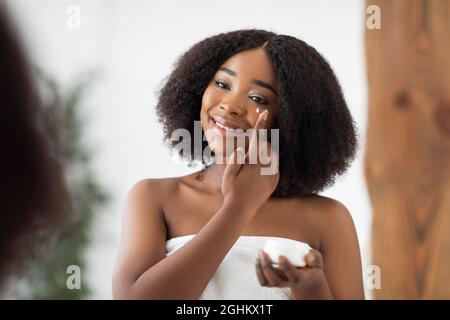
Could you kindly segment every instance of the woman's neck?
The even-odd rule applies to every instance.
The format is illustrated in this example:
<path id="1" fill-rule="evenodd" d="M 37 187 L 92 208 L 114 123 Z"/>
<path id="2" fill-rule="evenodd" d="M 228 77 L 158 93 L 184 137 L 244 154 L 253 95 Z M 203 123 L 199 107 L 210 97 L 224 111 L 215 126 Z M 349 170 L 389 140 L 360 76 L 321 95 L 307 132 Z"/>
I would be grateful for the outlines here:
<path id="1" fill-rule="evenodd" d="M 213 163 L 200 172 L 201 176 L 201 180 L 207 183 L 209 187 L 210 190 L 215 193 L 220 194 L 222 193 L 222 180 L 223 176 L 226 166 L 226 164 L 221 164 Z"/>

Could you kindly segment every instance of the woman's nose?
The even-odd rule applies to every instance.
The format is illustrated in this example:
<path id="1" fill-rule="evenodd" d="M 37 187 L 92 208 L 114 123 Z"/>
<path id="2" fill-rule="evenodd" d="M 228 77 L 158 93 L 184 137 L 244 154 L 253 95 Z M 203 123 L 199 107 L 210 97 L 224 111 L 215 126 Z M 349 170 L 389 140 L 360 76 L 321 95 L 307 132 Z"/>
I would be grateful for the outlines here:
<path id="1" fill-rule="evenodd" d="M 238 116 L 239 115 L 242 113 L 240 109 L 239 108 L 228 105 L 221 104 L 220 107 L 223 110 L 230 114 Z"/>
<path id="2" fill-rule="evenodd" d="M 230 114 L 238 116 L 243 115 L 245 111 L 245 109 L 242 103 L 242 101 L 238 101 L 237 97 L 236 99 L 228 99 L 220 104 L 220 108 Z"/>

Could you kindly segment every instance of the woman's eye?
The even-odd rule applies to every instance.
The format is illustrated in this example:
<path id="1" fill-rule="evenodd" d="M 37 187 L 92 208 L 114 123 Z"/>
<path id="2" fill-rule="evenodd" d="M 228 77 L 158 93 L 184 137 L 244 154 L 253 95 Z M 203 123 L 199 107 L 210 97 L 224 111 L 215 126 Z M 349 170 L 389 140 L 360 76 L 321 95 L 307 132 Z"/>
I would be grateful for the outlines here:
<path id="1" fill-rule="evenodd" d="M 258 104 L 267 105 L 269 105 L 269 101 L 266 99 L 262 98 L 258 96 L 250 96 L 251 99 Z"/>
<path id="2" fill-rule="evenodd" d="M 229 87 L 225 82 L 218 80 L 215 81 L 216 86 L 222 89 L 229 89 Z"/>

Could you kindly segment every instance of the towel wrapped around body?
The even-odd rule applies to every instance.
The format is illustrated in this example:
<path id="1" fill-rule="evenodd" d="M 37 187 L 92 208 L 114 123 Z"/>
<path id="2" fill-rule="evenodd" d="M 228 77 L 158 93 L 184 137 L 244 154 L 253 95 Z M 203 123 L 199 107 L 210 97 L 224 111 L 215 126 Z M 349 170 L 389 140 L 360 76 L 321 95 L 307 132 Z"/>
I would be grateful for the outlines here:
<path id="1" fill-rule="evenodd" d="M 257 278 L 255 268 L 256 259 L 259 250 L 264 248 L 265 241 L 269 239 L 281 239 L 277 237 L 263 236 L 240 236 L 223 260 L 200 297 L 200 300 L 285 300 L 291 299 L 291 290 L 288 288 L 265 287 L 261 286 Z M 185 235 L 187 236 L 176 237 L 166 241 L 166 255 L 170 255 L 185 244 L 195 237 L 195 235 Z"/>

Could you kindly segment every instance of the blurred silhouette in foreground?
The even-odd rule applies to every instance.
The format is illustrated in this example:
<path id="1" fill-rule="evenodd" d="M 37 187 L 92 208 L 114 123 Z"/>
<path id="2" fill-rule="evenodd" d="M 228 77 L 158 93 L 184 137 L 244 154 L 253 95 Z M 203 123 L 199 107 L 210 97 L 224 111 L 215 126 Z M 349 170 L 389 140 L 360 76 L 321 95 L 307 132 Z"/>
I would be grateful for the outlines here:
<path id="1" fill-rule="evenodd" d="M 8 277 L 21 272 L 30 260 L 38 254 L 56 233 L 67 212 L 67 194 L 63 172 L 63 151 L 57 139 L 57 128 L 51 120 L 48 110 L 39 98 L 38 89 L 34 84 L 33 75 L 17 35 L 4 8 L 0 6 L 0 139 L 0 175 L 1 179 L 0 188 L 0 290 L 5 285 Z"/>

